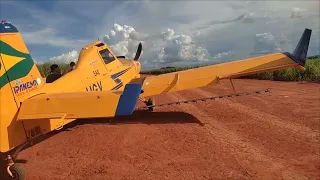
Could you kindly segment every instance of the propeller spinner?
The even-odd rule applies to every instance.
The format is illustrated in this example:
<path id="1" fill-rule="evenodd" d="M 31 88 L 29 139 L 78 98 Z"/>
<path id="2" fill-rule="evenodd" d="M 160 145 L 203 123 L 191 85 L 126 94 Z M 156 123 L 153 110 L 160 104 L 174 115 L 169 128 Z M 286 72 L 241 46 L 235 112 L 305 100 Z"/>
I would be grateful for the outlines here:
<path id="1" fill-rule="evenodd" d="M 136 62 L 138 60 L 141 54 L 142 50 L 142 46 L 141 41 L 138 46 L 138 48 L 135 56 L 134 59 Z"/>

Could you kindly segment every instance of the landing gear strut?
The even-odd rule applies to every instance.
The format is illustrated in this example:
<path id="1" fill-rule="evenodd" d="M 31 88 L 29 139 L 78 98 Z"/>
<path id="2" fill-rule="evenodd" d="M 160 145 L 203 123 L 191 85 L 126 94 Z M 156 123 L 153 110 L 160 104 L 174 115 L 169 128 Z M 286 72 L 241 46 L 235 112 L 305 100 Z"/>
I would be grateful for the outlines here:
<path id="1" fill-rule="evenodd" d="M 14 161 L 13 161 L 11 156 L 9 154 L 6 159 L 7 163 L 7 166 L 6 170 L 9 176 L 8 179 L 19 180 L 25 180 L 25 173 L 23 169 L 20 165 L 14 163 Z"/>
<path id="2" fill-rule="evenodd" d="M 25 180 L 25 173 L 23 168 L 18 164 L 17 165 L 14 161 L 17 159 L 18 153 L 31 141 L 28 141 L 22 145 L 15 150 L 14 153 L 7 154 L 6 157 L 4 154 L 0 154 L 1 156 L 1 161 L 3 162 L 0 162 L 1 168 L 0 166 L 1 175 L 1 179 L 4 175 L 4 178 L 6 178 L 9 180 Z"/>
<path id="3" fill-rule="evenodd" d="M 6 179 L 3 180 L 25 180 L 25 173 L 23 169 L 19 164 L 15 164 L 11 156 L 12 155 L 7 155 L 7 156 L 1 164 L 2 168 L 1 166 L 1 176 Z"/>
<path id="4" fill-rule="evenodd" d="M 147 100 L 146 100 L 143 98 L 139 98 L 140 100 L 144 102 L 150 111 L 154 111 L 155 107 L 155 102 L 154 98 L 150 98 Z"/>
<path id="5" fill-rule="evenodd" d="M 155 102 L 154 98 L 149 98 L 147 102 L 146 103 L 147 106 L 151 106 L 149 107 L 147 108 L 151 111 L 154 111 L 155 107 Z"/>

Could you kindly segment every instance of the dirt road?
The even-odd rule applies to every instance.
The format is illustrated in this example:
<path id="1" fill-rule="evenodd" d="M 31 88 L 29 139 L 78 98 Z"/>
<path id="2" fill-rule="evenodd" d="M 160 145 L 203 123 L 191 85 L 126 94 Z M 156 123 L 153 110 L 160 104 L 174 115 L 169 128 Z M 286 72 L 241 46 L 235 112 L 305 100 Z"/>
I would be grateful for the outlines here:
<path id="1" fill-rule="evenodd" d="M 123 117 L 110 120 L 80 121 L 79 125 L 73 126 L 22 152 L 18 158 L 29 161 L 22 166 L 26 169 L 27 178 L 31 180 L 94 179 L 168 179 L 172 180 L 185 179 L 195 180 L 200 179 L 320 179 L 320 146 L 319 142 L 320 124 L 320 84 L 293 82 L 280 82 L 253 80 L 234 80 L 235 87 L 238 92 L 267 89 L 271 88 L 271 93 L 210 101 L 200 103 L 177 105 L 155 109 L 154 113 L 142 112 L 136 112 L 132 117 Z M 220 85 L 167 94 L 155 97 L 157 104 L 173 101 L 220 95 L 233 92 L 229 81 L 223 81 Z"/>

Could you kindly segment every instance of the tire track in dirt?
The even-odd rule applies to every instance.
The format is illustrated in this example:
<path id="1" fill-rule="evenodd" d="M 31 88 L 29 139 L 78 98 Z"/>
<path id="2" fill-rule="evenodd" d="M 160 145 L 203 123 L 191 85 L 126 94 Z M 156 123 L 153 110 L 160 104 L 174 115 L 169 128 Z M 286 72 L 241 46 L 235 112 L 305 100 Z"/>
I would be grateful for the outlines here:
<path id="1" fill-rule="evenodd" d="M 281 118 L 250 107 L 244 105 L 239 103 L 234 99 L 221 99 L 223 100 L 219 102 L 221 103 L 227 103 L 229 107 L 241 113 L 243 113 L 250 117 L 263 123 L 268 123 L 268 124 L 282 129 L 286 129 L 306 137 L 316 143 L 319 143 L 319 132 L 315 132 L 311 129 L 305 126 L 291 122 L 284 122 Z M 192 90 L 190 90 L 205 97 L 214 96 L 216 94 L 197 88 Z"/>
<path id="2" fill-rule="evenodd" d="M 219 107 L 227 107 L 240 113 L 230 113 L 233 114 L 238 114 L 239 118 L 237 119 L 246 119 L 237 124 L 235 119 L 231 120 L 231 124 L 227 124 L 223 122 L 227 127 L 236 129 L 242 137 L 256 146 L 264 147 L 266 154 L 274 159 L 277 159 L 288 167 L 295 170 L 296 173 L 302 173 L 310 178 L 315 177 L 320 177 L 318 169 L 320 164 L 316 160 L 319 156 L 319 151 L 315 150 L 319 148 L 319 135 L 318 131 L 313 131 L 307 127 L 302 125 L 300 127 L 295 124 L 290 127 L 290 121 L 285 124 L 282 119 L 262 111 L 258 109 L 254 109 L 249 106 L 245 106 L 236 101 L 238 99 L 229 99 L 225 98 L 217 101 L 209 101 L 220 104 Z M 214 96 L 214 93 L 208 92 L 201 89 L 195 89 L 190 91 L 192 96 L 193 93 L 203 96 Z M 212 109 L 212 104 L 205 108 L 201 103 L 200 107 L 207 109 Z M 248 127 L 244 126 L 243 123 L 248 123 Z M 277 122 L 272 122 L 272 119 L 277 119 Z M 280 121 L 280 125 L 275 124 Z M 311 132 L 311 136 L 307 134 Z M 249 136 L 248 132 L 252 133 Z M 304 171 L 300 172 L 302 168 Z M 266 133 L 260 133 L 264 131 Z M 287 173 L 288 171 L 282 172 Z"/>
<path id="3" fill-rule="evenodd" d="M 215 142 L 217 138 L 221 142 L 221 146 L 225 149 L 235 157 L 239 166 L 247 173 L 248 177 L 256 179 L 261 179 L 262 176 L 266 178 L 272 176 L 272 179 L 282 178 L 278 175 L 280 174 L 293 177 L 306 178 L 303 175 L 297 174 L 295 170 L 290 168 L 282 162 L 267 156 L 265 150 L 253 145 L 233 131 L 231 131 L 218 121 L 214 119 L 204 110 L 200 109 L 193 104 L 183 105 L 178 107 L 187 112 L 193 112 L 192 114 L 206 125 L 202 127 L 205 129 L 211 134 L 211 139 Z M 185 100 L 187 99 L 177 93 L 173 93 L 168 96 L 172 101 L 181 100 Z M 207 119 L 210 118 L 210 120 Z M 251 165 L 254 164 L 254 166 Z"/>

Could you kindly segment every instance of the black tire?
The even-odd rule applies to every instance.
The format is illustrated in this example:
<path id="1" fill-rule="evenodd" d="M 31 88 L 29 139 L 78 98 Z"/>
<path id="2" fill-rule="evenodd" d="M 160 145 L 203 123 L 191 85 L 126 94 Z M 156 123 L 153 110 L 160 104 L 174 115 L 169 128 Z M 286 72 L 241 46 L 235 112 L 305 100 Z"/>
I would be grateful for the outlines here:
<path id="1" fill-rule="evenodd" d="M 155 106 L 155 102 L 154 98 L 149 98 L 147 102 L 147 106 L 151 105 L 154 107 L 149 107 L 147 108 L 151 111 L 154 111 L 155 109 L 154 104 Z"/>
<path id="2" fill-rule="evenodd" d="M 14 165 L 10 167 L 10 170 L 13 175 L 13 177 L 11 178 L 8 179 L 17 180 L 25 180 L 25 174 L 24 170 L 20 165 L 16 164 L 14 164 Z M 8 175 L 9 177 L 11 176 L 9 175 Z"/>

